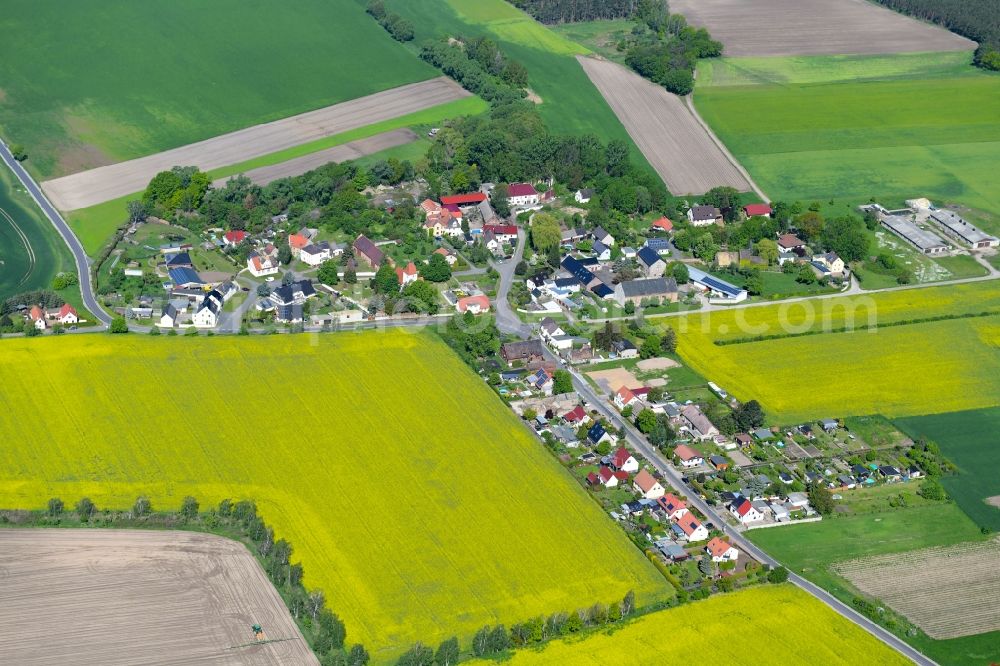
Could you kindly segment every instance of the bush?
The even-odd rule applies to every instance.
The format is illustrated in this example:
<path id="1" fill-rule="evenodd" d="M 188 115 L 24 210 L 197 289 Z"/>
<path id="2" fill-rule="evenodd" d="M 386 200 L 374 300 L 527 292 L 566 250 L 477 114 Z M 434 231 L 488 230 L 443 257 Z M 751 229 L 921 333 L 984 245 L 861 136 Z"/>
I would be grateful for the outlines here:
<path id="1" fill-rule="evenodd" d="M 127 321 L 123 316 L 117 316 L 113 318 L 108 330 L 112 334 L 125 334 L 129 332 Z"/>

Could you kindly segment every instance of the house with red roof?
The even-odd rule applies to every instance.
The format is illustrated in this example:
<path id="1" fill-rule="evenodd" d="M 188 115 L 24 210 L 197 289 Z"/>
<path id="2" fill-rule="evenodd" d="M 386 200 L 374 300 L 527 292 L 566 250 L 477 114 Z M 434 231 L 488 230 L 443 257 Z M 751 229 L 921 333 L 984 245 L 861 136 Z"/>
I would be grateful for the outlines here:
<path id="1" fill-rule="evenodd" d="M 77 312 L 73 306 L 66 302 L 59 310 L 55 316 L 57 321 L 63 324 L 74 324 L 79 322 L 79 317 Z"/>
<path id="2" fill-rule="evenodd" d="M 686 503 L 678 498 L 673 493 L 669 493 L 657 499 L 658 508 L 663 511 L 667 518 L 674 521 L 677 521 L 689 512 L 686 506 Z"/>
<path id="3" fill-rule="evenodd" d="M 621 470 L 616 471 L 611 469 L 607 466 L 601 466 L 597 475 L 600 483 L 607 488 L 617 487 L 620 483 L 628 480 L 628 473 Z"/>
<path id="4" fill-rule="evenodd" d="M 643 498 L 653 500 L 660 498 L 665 494 L 665 489 L 647 470 L 643 469 L 638 472 L 633 480 L 633 490 L 643 496 Z"/>
<path id="5" fill-rule="evenodd" d="M 483 230 L 483 234 L 492 233 L 497 240 L 502 243 L 516 243 L 518 234 L 518 227 L 515 225 L 484 225 Z"/>
<path id="6" fill-rule="evenodd" d="M 485 295 L 481 294 L 479 295 L 468 296 L 458 299 L 456 306 L 459 313 L 471 312 L 476 315 L 490 311 L 490 305 L 489 298 Z"/>
<path id="7" fill-rule="evenodd" d="M 33 305 L 30 309 L 28 315 L 28 319 L 33 322 L 34 327 L 38 330 L 45 330 L 47 326 L 44 310 L 39 305 Z"/>
<path id="8" fill-rule="evenodd" d="M 271 256 L 254 252 L 249 255 L 247 259 L 247 268 L 252 275 L 256 277 L 263 277 L 279 273 L 278 262 Z"/>
<path id="9" fill-rule="evenodd" d="M 680 538 L 686 538 L 688 542 L 704 541 L 708 538 L 709 534 L 707 529 L 692 513 L 688 512 L 673 524 L 672 529 Z"/>
<path id="10" fill-rule="evenodd" d="M 744 214 L 748 217 L 757 216 L 761 216 L 770 217 L 772 213 L 772 209 L 769 204 L 759 203 L 754 204 L 748 204 L 743 207 Z"/>
<path id="11" fill-rule="evenodd" d="M 470 193 L 442 196 L 441 203 L 446 206 L 450 205 L 461 206 L 469 206 L 476 205 L 486 200 L 486 194 L 481 192 Z"/>
<path id="12" fill-rule="evenodd" d="M 673 229 L 673 224 L 671 220 L 664 216 L 656 220 L 651 223 L 651 229 L 666 232 L 671 232 Z"/>
<path id="13" fill-rule="evenodd" d="M 296 258 L 300 257 L 301 250 L 310 244 L 310 239 L 304 235 L 296 233 L 297 234 L 290 234 L 288 238 L 289 245 L 293 257 Z"/>
<path id="14" fill-rule="evenodd" d="M 508 186 L 508 201 L 511 206 L 530 206 L 537 205 L 540 200 L 540 195 L 531 183 L 513 183 Z"/>
<path id="15" fill-rule="evenodd" d="M 615 394 L 613 398 L 614 405 L 620 410 L 624 410 L 625 408 L 633 405 L 639 401 L 639 399 L 632 390 L 625 386 L 621 386 Z"/>
<path id="16" fill-rule="evenodd" d="M 612 454 L 611 465 L 614 469 L 630 473 L 638 471 L 639 467 L 638 462 L 625 447 L 621 447 Z"/>
<path id="17" fill-rule="evenodd" d="M 778 237 L 777 243 L 780 250 L 784 252 L 788 252 L 805 248 L 805 242 L 795 235 L 793 234 L 784 234 Z"/>
<path id="18" fill-rule="evenodd" d="M 731 514 L 735 517 L 744 525 L 762 520 L 764 517 L 753 505 L 750 500 L 745 497 L 740 497 L 731 503 L 729 509 Z"/>
<path id="19" fill-rule="evenodd" d="M 395 270 L 400 288 L 401 289 L 418 279 L 418 271 L 413 261 L 409 261 L 405 268 L 397 267 Z"/>
<path id="20" fill-rule="evenodd" d="M 674 455 L 680 462 L 681 466 L 686 468 L 695 467 L 704 463 L 704 459 L 701 453 L 694 449 L 684 444 L 679 444 L 674 451 Z"/>
<path id="21" fill-rule="evenodd" d="M 246 231 L 238 230 L 230 230 L 224 234 L 223 239 L 224 245 L 234 247 L 238 245 L 247 238 L 248 234 Z"/>
<path id="22" fill-rule="evenodd" d="M 453 266 L 457 262 L 457 258 L 456 253 L 452 250 L 448 248 L 444 247 L 440 247 L 433 252 L 433 254 L 438 254 L 442 255 L 445 259 L 449 266 Z"/>
<path id="23" fill-rule="evenodd" d="M 574 425 L 582 424 L 589 418 L 584 407 L 578 404 L 575 408 L 563 416 L 563 419 L 568 423 Z"/>
<path id="24" fill-rule="evenodd" d="M 712 558 L 712 562 L 733 562 L 737 560 L 739 556 L 739 551 L 733 546 L 725 540 L 715 537 L 709 541 L 706 547 L 706 551 Z"/>
<path id="25" fill-rule="evenodd" d="M 362 234 L 356 238 L 353 244 L 356 257 L 373 269 L 378 269 L 386 259 L 384 254 L 375 243 Z"/>

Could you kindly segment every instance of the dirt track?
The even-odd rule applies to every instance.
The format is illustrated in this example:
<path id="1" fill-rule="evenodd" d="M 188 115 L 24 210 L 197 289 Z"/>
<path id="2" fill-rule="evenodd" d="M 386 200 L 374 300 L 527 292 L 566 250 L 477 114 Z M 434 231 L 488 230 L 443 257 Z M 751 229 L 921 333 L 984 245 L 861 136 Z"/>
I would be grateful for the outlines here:
<path id="1" fill-rule="evenodd" d="M 411 113 L 469 96 L 467 92 L 446 76 L 407 85 L 310 112 L 245 129 L 141 158 L 97 168 L 44 182 L 41 187 L 55 206 L 64 211 L 87 207 L 143 190 L 156 173 L 179 165 L 188 166 L 193 165 L 205 170 L 231 165 L 325 137 Z"/>
<path id="2" fill-rule="evenodd" d="M 774 56 L 840 54 L 875 54 L 932 51 L 954 51 L 975 49 L 975 43 L 941 28 L 912 19 L 864 0 L 671 0 L 670 11 L 682 14 L 695 26 L 708 28 L 713 38 L 723 42 L 726 56 Z"/>
<path id="3" fill-rule="evenodd" d="M 183 532 L 89 529 L 4 529 L 0 531 L 0 623 L 0 663 L 24 666 L 56 664 L 97 665 L 117 664 L 318 665 L 284 605 L 257 562 L 241 544 L 215 536 Z M 292 639 L 237 649 L 253 640 L 252 624 L 262 624 L 268 639 Z"/>
<path id="4" fill-rule="evenodd" d="M 743 191 L 752 190 L 751 185 L 692 114 L 682 99 L 616 63 L 584 57 L 577 57 L 586 73 L 616 114 L 643 154 L 675 195 L 701 194 L 716 186 L 728 185 Z"/>
<path id="5" fill-rule="evenodd" d="M 244 173 L 256 184 L 263 185 L 282 178 L 300 175 L 331 162 L 340 162 L 355 159 L 391 148 L 413 142 L 419 138 L 411 129 L 405 128 L 375 135 L 371 137 L 350 142 L 331 148 L 273 165 L 250 170 Z M 224 186 L 229 177 L 213 181 L 213 186 L 218 188 Z"/>

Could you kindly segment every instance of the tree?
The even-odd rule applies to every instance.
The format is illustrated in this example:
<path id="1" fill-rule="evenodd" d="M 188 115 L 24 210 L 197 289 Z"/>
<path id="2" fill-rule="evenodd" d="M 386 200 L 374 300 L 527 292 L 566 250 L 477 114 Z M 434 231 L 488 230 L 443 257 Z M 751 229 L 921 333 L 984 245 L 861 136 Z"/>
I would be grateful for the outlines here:
<path id="1" fill-rule="evenodd" d="M 825 486 L 818 482 L 814 482 L 809 484 L 807 491 L 809 501 L 813 508 L 819 513 L 824 516 L 829 515 L 834 511 L 835 504 L 831 494 Z"/>
<path id="2" fill-rule="evenodd" d="M 399 292 L 399 280 L 394 268 L 387 261 L 380 266 L 371 283 L 372 288 L 375 293 L 386 295 L 387 294 L 395 294 Z"/>
<path id="3" fill-rule="evenodd" d="M 86 520 L 96 512 L 96 507 L 92 501 L 88 497 L 84 497 L 76 503 L 75 508 L 76 512 L 82 520 Z"/>
<path id="4" fill-rule="evenodd" d="M 152 506 L 150 500 L 144 496 L 138 497 L 133 506 L 132 512 L 134 516 L 141 517 L 149 514 L 152 510 Z"/>
<path id="5" fill-rule="evenodd" d="M 270 295 L 270 288 L 267 283 L 263 283 L 258 285 L 256 289 L 256 293 L 258 297 L 264 298 Z"/>
<path id="6" fill-rule="evenodd" d="M 762 295 L 764 288 L 764 283 L 762 274 L 760 270 L 752 269 L 749 272 L 746 278 L 744 286 L 748 293 L 752 295 Z"/>
<path id="7" fill-rule="evenodd" d="M 421 643 L 417 642 L 405 653 L 396 662 L 398 666 L 432 666 L 434 659 L 434 652 L 432 648 L 425 646 Z"/>
<path id="8" fill-rule="evenodd" d="M 788 570 L 784 566 L 780 566 L 770 569 L 767 576 L 767 580 L 772 583 L 782 583 L 787 581 L 789 574 Z"/>
<path id="9" fill-rule="evenodd" d="M 578 611 L 570 613 L 562 627 L 562 633 L 578 633 L 583 627 L 583 619 Z"/>
<path id="10" fill-rule="evenodd" d="M 370 660 L 370 655 L 363 645 L 359 644 L 354 644 L 349 651 L 347 662 L 349 666 L 366 666 Z"/>
<path id="11" fill-rule="evenodd" d="M 138 224 L 146 221 L 148 217 L 148 209 L 146 203 L 141 200 L 134 200 L 127 202 L 126 206 L 128 215 L 128 220 L 129 224 Z"/>
<path id="12" fill-rule="evenodd" d="M 338 267 L 336 261 L 332 259 L 329 259 L 321 264 L 317 272 L 317 277 L 320 282 L 326 285 L 331 286 L 335 285 L 339 282 Z"/>
<path id="13" fill-rule="evenodd" d="M 803 284 L 812 284 L 816 283 L 817 279 L 815 272 L 810 264 L 803 264 L 799 269 L 796 278 L 796 282 Z"/>
<path id="14" fill-rule="evenodd" d="M 347 268 L 344 274 L 344 280 L 346 284 L 357 284 L 357 277 L 356 272 L 354 268 Z"/>
<path id="15" fill-rule="evenodd" d="M 822 231 L 821 239 L 824 246 L 839 255 L 845 262 L 860 261 L 868 256 L 870 244 L 863 221 L 855 216 L 849 215 L 832 219 L 827 221 Z"/>
<path id="16" fill-rule="evenodd" d="M 198 516 L 200 506 L 197 500 L 191 496 L 186 496 L 182 501 L 181 509 L 180 511 L 181 515 L 187 519 L 192 519 Z"/>
<path id="17" fill-rule="evenodd" d="M 490 652 L 496 654 L 504 651 L 508 649 L 510 645 L 510 638 L 506 628 L 502 625 L 498 625 L 492 629 L 489 635 L 488 643 Z"/>
<path id="18" fill-rule="evenodd" d="M 490 626 L 484 626 L 474 634 L 472 645 L 472 649 L 474 656 L 481 657 L 488 653 L 489 645 Z"/>
<path id="19" fill-rule="evenodd" d="M 795 223 L 800 233 L 807 241 L 811 242 L 819 239 L 825 224 L 823 216 L 816 211 L 809 210 L 795 218 Z"/>
<path id="20" fill-rule="evenodd" d="M 458 663 L 460 653 L 458 640 L 456 636 L 442 642 L 439 646 L 435 656 L 435 664 L 438 666 L 453 666 Z"/>
<path id="21" fill-rule="evenodd" d="M 160 331 L 159 327 L 154 325 L 150 327 L 150 330 L 148 334 L 151 336 L 157 336 L 161 335 L 161 331 Z"/>
<path id="22" fill-rule="evenodd" d="M 16 161 L 21 162 L 25 161 L 28 157 L 26 150 L 22 144 L 10 144 L 10 151 L 13 157 Z"/>
<path id="23" fill-rule="evenodd" d="M 515 267 L 515 275 L 521 276 L 525 276 L 527 274 L 528 268 L 527 262 L 522 260 L 517 263 Z"/>
<path id="24" fill-rule="evenodd" d="M 657 424 L 657 416 L 651 409 L 645 408 L 640 411 L 636 418 L 636 424 L 638 428 L 642 433 L 647 434 L 653 431 Z"/>
<path id="25" fill-rule="evenodd" d="M 929 500 L 938 501 L 946 500 L 948 496 L 942 484 L 937 479 L 931 478 L 927 478 L 921 485 L 918 491 L 919 495 Z"/>
<path id="26" fill-rule="evenodd" d="M 555 371 L 553 377 L 553 386 L 552 390 L 555 395 L 573 392 L 572 374 L 569 371 L 560 369 Z"/>
<path id="27" fill-rule="evenodd" d="M 281 265 L 287 265 L 291 263 L 293 257 L 292 256 L 291 249 L 287 243 L 281 243 L 278 249 L 278 253 L 277 258 Z"/>
<path id="28" fill-rule="evenodd" d="M 779 255 L 779 249 L 775 241 L 767 238 L 763 238 L 756 243 L 755 247 L 759 256 L 769 264 L 767 265 L 773 265 L 778 261 Z"/>
<path id="29" fill-rule="evenodd" d="M 640 351 L 641 358 L 646 359 L 652 358 L 660 355 L 662 351 L 662 342 L 660 336 L 656 335 L 651 335 L 646 337 L 641 346 Z"/>
<path id="30" fill-rule="evenodd" d="M 714 568 L 711 557 L 707 554 L 704 554 L 699 560 L 697 565 L 700 573 L 705 577 L 709 577 L 713 574 Z"/>
<path id="31" fill-rule="evenodd" d="M 431 257 L 428 263 L 422 266 L 419 271 L 420 276 L 429 281 L 438 283 L 445 282 L 451 278 L 452 272 L 444 256 L 435 252 Z"/>
<path id="32" fill-rule="evenodd" d="M 59 498 L 51 498 L 48 502 L 48 516 L 53 517 L 60 515 L 64 509 L 64 505 L 63 501 Z"/>
<path id="33" fill-rule="evenodd" d="M 740 209 L 740 194 L 735 188 L 726 186 L 719 186 L 711 189 L 700 198 L 702 204 L 714 206 L 721 211 L 726 222 L 732 222 L 738 220 Z"/>
<path id="34" fill-rule="evenodd" d="M 620 614 L 622 618 L 626 617 L 634 611 L 635 605 L 635 594 L 633 590 L 629 590 L 624 597 L 620 605 Z"/>
<path id="35" fill-rule="evenodd" d="M 128 324 L 124 316 L 114 316 L 108 330 L 112 334 L 124 334 L 129 332 Z"/>
<path id="36" fill-rule="evenodd" d="M 532 245 L 538 252 L 545 252 L 554 247 L 558 248 L 561 241 L 561 231 L 559 222 L 553 215 L 546 213 L 536 213 L 531 220 L 531 239 Z"/>
<path id="37" fill-rule="evenodd" d="M 678 284 L 687 284 L 690 280 L 688 267 L 684 264 L 680 262 L 676 262 L 671 269 L 671 274 Z"/>
<path id="38" fill-rule="evenodd" d="M 765 414 L 759 402 L 755 400 L 750 400 L 739 405 L 733 412 L 733 417 L 738 430 L 748 432 L 764 425 L 766 419 Z"/>
<path id="39" fill-rule="evenodd" d="M 511 214 L 508 195 L 508 185 L 501 183 L 496 186 L 490 195 L 490 200 L 492 207 L 498 216 L 502 218 L 506 218 Z"/>

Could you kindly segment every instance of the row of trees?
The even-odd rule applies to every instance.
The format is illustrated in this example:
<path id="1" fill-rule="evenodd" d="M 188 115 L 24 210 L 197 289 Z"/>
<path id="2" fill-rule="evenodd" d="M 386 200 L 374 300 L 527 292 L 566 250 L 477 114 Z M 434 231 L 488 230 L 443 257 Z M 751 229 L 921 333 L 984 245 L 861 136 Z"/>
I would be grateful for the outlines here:
<path id="1" fill-rule="evenodd" d="M 665 4 L 653 8 L 643 16 L 643 23 L 649 28 L 646 32 L 639 29 L 633 31 L 636 36 L 635 41 L 626 50 L 626 64 L 642 76 L 665 87 L 669 91 L 679 95 L 688 95 L 694 88 L 694 69 L 698 59 L 721 56 L 723 48 L 721 42 L 713 40 L 706 29 L 690 27 L 682 15 L 668 13 Z"/>
<path id="2" fill-rule="evenodd" d="M 412 41 L 414 38 L 414 31 L 412 23 L 398 15 L 387 11 L 382 0 L 371 0 L 368 5 L 366 11 L 375 18 L 382 27 L 396 40 L 402 42 Z"/>
<path id="3" fill-rule="evenodd" d="M 498 74 L 491 73 L 491 69 L 474 56 L 480 53 L 476 50 L 467 49 L 463 43 L 457 43 L 446 40 L 426 42 L 421 48 L 420 57 L 441 70 L 468 90 L 478 95 L 492 105 L 500 105 L 522 99 L 527 95 L 521 87 L 513 85 L 503 78 L 506 68 L 502 68 Z M 517 78 L 512 69 L 509 76 Z"/>
<path id="4" fill-rule="evenodd" d="M 550 24 L 610 19 L 632 18 L 650 11 L 650 7 L 657 4 L 666 5 L 665 0 L 513 0 L 513 4 L 525 11 L 540 22 Z"/>

